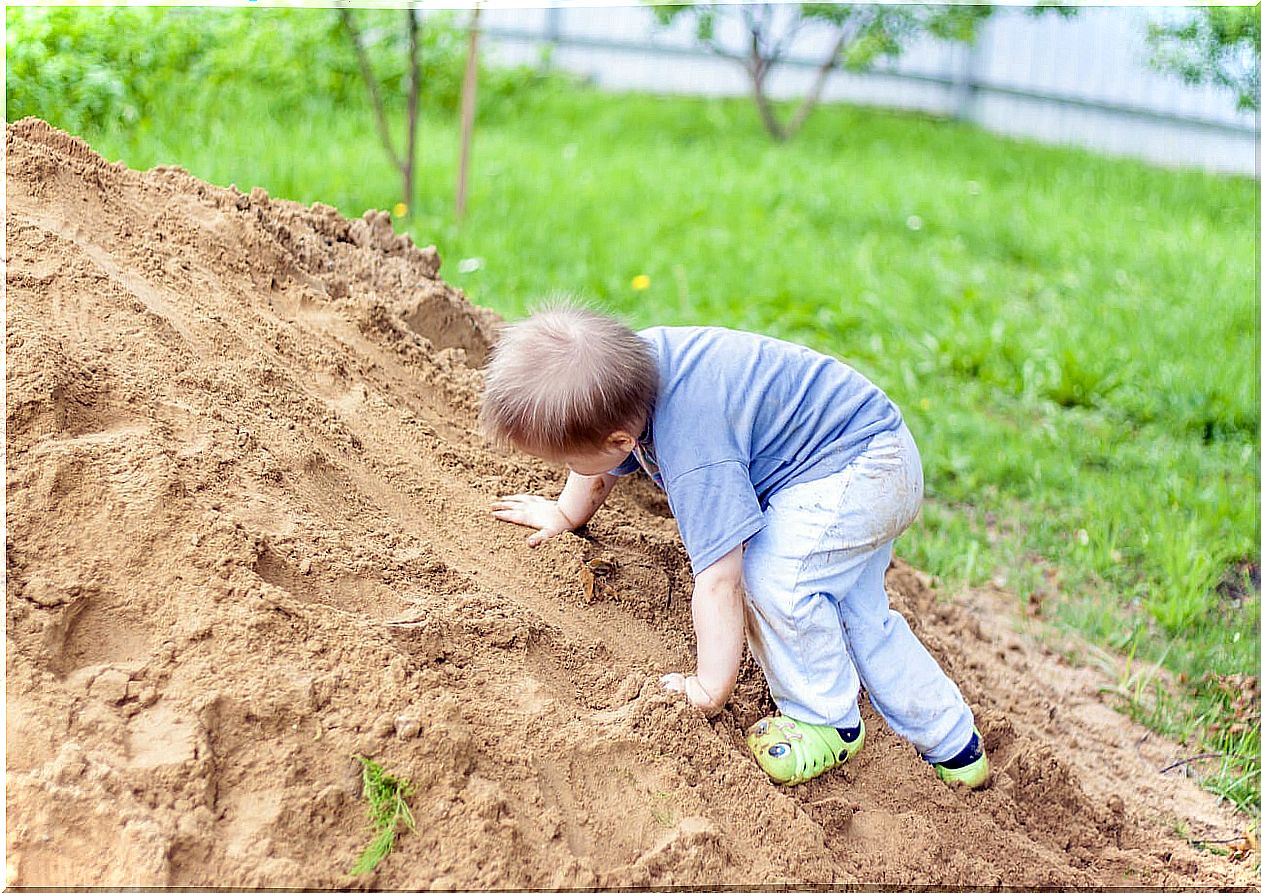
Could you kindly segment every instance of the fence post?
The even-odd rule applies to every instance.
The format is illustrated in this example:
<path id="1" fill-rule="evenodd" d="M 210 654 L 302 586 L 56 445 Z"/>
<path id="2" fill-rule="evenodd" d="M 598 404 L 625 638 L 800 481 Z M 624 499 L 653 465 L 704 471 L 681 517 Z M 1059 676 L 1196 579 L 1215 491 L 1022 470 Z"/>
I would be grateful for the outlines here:
<path id="1" fill-rule="evenodd" d="M 973 120 L 975 116 L 975 105 L 979 85 L 977 77 L 982 55 L 982 43 L 985 39 L 988 27 L 988 21 L 983 21 L 979 27 L 975 41 L 961 47 L 962 59 L 954 67 L 952 74 L 952 92 L 953 116 L 959 120 Z"/>

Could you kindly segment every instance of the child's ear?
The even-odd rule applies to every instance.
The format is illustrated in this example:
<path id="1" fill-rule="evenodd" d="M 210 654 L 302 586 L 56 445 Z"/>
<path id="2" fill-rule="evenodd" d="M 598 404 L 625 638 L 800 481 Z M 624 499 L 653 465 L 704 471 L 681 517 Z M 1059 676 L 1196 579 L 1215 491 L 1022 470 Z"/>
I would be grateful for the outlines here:
<path id="1" fill-rule="evenodd" d="M 636 440 L 634 436 L 623 430 L 618 430 L 609 435 L 606 441 L 606 445 L 611 449 L 623 450 L 628 452 L 634 448 L 636 444 Z"/>

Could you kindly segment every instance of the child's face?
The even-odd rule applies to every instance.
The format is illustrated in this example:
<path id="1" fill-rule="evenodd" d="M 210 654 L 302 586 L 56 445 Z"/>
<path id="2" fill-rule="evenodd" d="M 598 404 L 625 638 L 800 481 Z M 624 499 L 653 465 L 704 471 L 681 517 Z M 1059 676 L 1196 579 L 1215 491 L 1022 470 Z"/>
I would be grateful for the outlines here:
<path id="1" fill-rule="evenodd" d="M 574 473 L 586 476 L 595 476 L 608 473 L 625 461 L 636 445 L 636 438 L 624 431 L 617 431 L 609 436 L 602 447 L 556 455 L 548 455 L 532 454 L 547 461 L 565 464 Z"/>

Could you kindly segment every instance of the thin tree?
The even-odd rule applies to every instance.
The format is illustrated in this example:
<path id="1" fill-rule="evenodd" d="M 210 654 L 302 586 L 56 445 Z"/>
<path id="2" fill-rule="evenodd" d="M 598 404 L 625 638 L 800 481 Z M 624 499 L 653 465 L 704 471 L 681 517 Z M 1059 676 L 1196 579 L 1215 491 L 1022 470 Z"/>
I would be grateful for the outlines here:
<path id="1" fill-rule="evenodd" d="M 404 26 L 407 35 L 409 76 L 407 102 L 407 126 L 404 140 L 405 146 L 402 152 L 397 151 L 391 134 L 380 83 L 372 69 L 366 43 L 351 11 L 343 7 L 339 11 L 342 23 L 353 45 L 361 73 L 370 96 L 379 137 L 391 162 L 401 175 L 402 187 L 402 204 L 410 211 L 414 204 L 414 180 L 418 139 L 419 99 L 422 79 L 420 42 L 421 32 L 416 10 L 409 6 L 404 12 Z"/>
<path id="2" fill-rule="evenodd" d="M 468 50 L 461 96 L 460 121 L 460 151 L 455 200 L 455 217 L 457 221 L 462 220 L 465 212 L 467 191 L 467 177 L 476 104 L 478 57 L 479 23 L 481 4 L 474 6 L 470 20 Z"/>
<path id="3" fill-rule="evenodd" d="M 828 78 L 839 67 L 857 71 L 869 69 L 879 59 L 896 57 L 912 38 L 924 32 L 945 40 L 974 41 L 978 24 L 994 12 L 991 6 L 954 6 L 811 4 L 792 5 L 765 3 L 734 6 L 711 4 L 653 7 L 659 22 L 666 26 L 688 16 L 695 19 L 697 41 L 715 55 L 738 63 L 749 77 L 752 95 L 765 129 L 776 141 L 787 141 L 799 132 L 820 100 Z M 817 63 L 809 88 L 786 122 L 780 118 L 768 93 L 770 76 L 785 61 L 796 38 L 807 29 L 826 29 L 831 35 L 826 53 Z M 717 38 L 717 26 L 721 20 L 735 18 L 742 28 L 743 46 L 726 45 Z"/>

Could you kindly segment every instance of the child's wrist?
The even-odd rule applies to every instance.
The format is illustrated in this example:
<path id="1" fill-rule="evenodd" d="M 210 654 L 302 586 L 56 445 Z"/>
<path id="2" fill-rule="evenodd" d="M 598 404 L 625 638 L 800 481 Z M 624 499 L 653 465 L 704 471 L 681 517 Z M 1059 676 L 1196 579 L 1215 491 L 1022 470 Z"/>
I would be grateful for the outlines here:
<path id="1" fill-rule="evenodd" d="M 723 706 L 711 694 L 708 688 L 697 675 L 686 675 L 683 681 L 684 692 L 688 699 L 696 706 L 707 712 L 715 712 Z"/>

